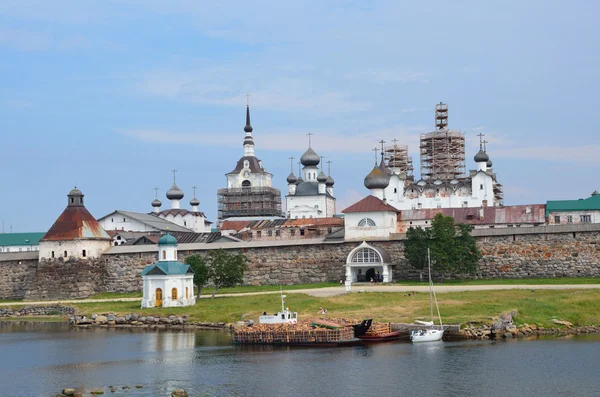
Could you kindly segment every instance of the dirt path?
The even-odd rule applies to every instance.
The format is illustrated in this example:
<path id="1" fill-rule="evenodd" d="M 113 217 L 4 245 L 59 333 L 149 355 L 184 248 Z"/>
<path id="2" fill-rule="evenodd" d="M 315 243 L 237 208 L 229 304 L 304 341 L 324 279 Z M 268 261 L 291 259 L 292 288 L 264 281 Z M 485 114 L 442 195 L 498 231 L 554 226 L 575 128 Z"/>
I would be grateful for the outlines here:
<path id="1" fill-rule="evenodd" d="M 436 285 L 435 288 L 436 293 L 471 291 L 502 290 L 518 289 L 539 290 L 591 289 L 600 289 L 600 284 L 550 284 L 546 285 L 466 285 L 462 286 L 456 285 Z M 351 292 L 355 293 L 368 292 L 395 292 L 402 293 L 415 291 L 416 292 L 429 292 L 429 286 L 373 285 L 375 286 L 358 284 L 353 286 Z M 25 305 L 34 305 L 41 304 L 45 305 L 54 304 L 81 303 L 115 302 L 124 301 L 129 302 L 140 301 L 142 297 L 134 297 L 132 298 L 90 299 L 40 301 L 8 302 L 0 302 L 0 306 Z M 345 286 L 308 289 L 286 290 L 282 291 L 287 294 L 296 293 L 302 293 L 317 297 L 327 297 L 345 294 Z M 279 294 L 279 291 L 270 291 L 266 292 L 241 293 L 231 294 L 219 294 L 215 297 L 249 296 L 253 295 L 274 294 Z M 210 295 L 204 295 L 200 298 L 210 298 Z"/>

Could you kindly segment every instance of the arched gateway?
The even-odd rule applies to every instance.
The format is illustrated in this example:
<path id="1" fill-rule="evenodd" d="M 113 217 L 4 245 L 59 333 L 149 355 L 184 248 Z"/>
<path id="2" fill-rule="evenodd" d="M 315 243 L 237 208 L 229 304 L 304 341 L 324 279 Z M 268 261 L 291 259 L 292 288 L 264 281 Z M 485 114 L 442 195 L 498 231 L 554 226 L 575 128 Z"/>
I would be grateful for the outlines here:
<path id="1" fill-rule="evenodd" d="M 346 263 L 346 284 L 354 282 L 369 282 L 372 276 L 374 281 L 377 281 L 377 275 L 381 276 L 379 281 L 388 282 L 392 282 L 392 266 L 389 254 L 382 248 L 374 247 L 363 241 L 360 245 L 353 249 L 348 255 Z"/>

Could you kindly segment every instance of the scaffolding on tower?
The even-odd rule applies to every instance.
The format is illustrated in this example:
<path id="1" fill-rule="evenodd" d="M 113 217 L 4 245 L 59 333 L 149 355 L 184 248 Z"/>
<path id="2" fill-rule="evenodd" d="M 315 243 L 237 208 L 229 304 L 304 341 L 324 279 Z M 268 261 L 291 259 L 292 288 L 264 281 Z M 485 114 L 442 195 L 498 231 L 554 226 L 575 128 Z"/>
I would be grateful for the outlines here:
<path id="1" fill-rule="evenodd" d="M 465 161 L 465 137 L 463 133 L 457 130 L 452 130 L 448 129 L 448 104 L 441 103 L 436 105 L 435 112 L 435 118 L 436 128 L 434 131 L 420 135 L 420 152 L 421 178 L 428 180 L 437 180 L 448 181 L 454 179 L 460 179 L 464 177 L 466 172 Z"/>
<path id="2" fill-rule="evenodd" d="M 414 177 L 413 173 L 414 169 L 413 165 L 412 158 L 408 156 L 408 146 L 395 143 L 385 146 L 384 151 L 384 159 L 388 172 L 398 175 L 403 179 L 407 181 L 414 181 Z"/>

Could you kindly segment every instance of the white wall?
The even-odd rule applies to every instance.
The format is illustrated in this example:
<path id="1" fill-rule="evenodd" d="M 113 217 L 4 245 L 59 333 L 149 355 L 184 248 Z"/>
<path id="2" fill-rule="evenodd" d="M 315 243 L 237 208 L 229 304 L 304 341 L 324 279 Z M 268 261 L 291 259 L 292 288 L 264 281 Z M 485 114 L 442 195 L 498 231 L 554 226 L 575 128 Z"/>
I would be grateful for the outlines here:
<path id="1" fill-rule="evenodd" d="M 178 225 L 189 229 L 197 233 L 210 232 L 211 230 L 210 224 L 206 225 L 205 222 L 205 218 L 197 214 L 193 214 L 189 213 L 185 215 L 177 214 L 175 215 L 171 214 L 163 215 L 159 215 L 160 218 L 165 219 Z"/>
<path id="2" fill-rule="evenodd" d="M 159 231 L 159 229 L 153 227 L 121 214 L 117 213 L 98 220 L 98 221 L 104 230 L 116 230 L 133 231 L 146 232 Z"/>
<path id="3" fill-rule="evenodd" d="M 196 302 L 194 294 L 193 283 L 193 274 L 186 274 L 184 275 L 148 275 L 142 276 L 143 280 L 143 296 L 141 306 L 143 308 L 155 307 L 156 301 L 156 288 L 162 289 L 162 307 L 174 307 L 195 305 Z M 172 288 L 177 288 L 177 292 L 178 296 L 176 300 L 172 300 Z M 186 286 L 188 289 L 188 297 L 186 300 Z"/>
<path id="4" fill-rule="evenodd" d="M 391 233 L 396 233 L 396 228 L 397 216 L 396 212 L 390 211 L 379 211 L 377 212 L 356 212 L 345 214 L 345 240 L 350 241 L 376 239 L 388 239 Z M 368 218 L 374 221 L 376 225 L 375 227 L 359 227 L 358 224 L 363 218 Z"/>
<path id="5" fill-rule="evenodd" d="M 10 246 L 0 246 L 0 253 L 5 252 L 19 252 L 34 251 L 38 251 L 39 249 L 39 245 L 12 245 Z"/>
<path id="6" fill-rule="evenodd" d="M 39 258 L 52 259 L 52 251 L 54 251 L 54 258 L 62 257 L 66 259 L 71 258 L 85 259 L 88 258 L 98 258 L 102 253 L 110 248 L 112 240 L 96 240 L 76 239 L 78 240 L 62 241 L 40 241 Z M 83 250 L 87 251 L 85 257 L 83 255 Z M 64 254 L 65 250 L 67 254 L 66 258 Z"/>
<path id="7" fill-rule="evenodd" d="M 568 220 L 568 216 L 571 216 L 571 224 L 578 224 L 582 223 L 580 216 L 584 215 L 588 215 L 592 218 L 590 223 L 600 223 L 600 211 L 589 210 L 585 211 L 569 211 L 561 212 L 563 211 L 553 212 L 549 212 L 548 223 L 554 225 L 559 223 L 555 223 L 555 216 L 560 216 L 560 224 L 569 224 Z"/>
<path id="8" fill-rule="evenodd" d="M 239 174 L 230 174 L 226 175 L 227 179 L 227 188 L 235 188 L 242 187 L 242 182 L 245 180 L 249 180 L 251 183 L 251 187 L 271 187 L 272 178 L 272 174 L 267 172 L 253 173 L 248 169 L 244 168 L 240 172 Z M 244 176 L 245 171 L 248 171 L 249 175 L 248 176 Z"/>

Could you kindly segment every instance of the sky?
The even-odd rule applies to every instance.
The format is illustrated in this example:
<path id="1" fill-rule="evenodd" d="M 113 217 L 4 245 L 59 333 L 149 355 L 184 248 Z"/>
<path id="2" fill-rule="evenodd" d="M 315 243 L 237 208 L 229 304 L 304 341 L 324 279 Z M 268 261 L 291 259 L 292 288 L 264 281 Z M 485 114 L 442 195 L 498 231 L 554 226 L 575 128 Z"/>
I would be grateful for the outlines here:
<path id="1" fill-rule="evenodd" d="M 186 193 L 181 206 L 188 209 L 195 185 L 201 209 L 214 222 L 217 214 L 216 192 L 243 153 L 246 93 L 249 99 L 256 152 L 285 200 L 291 155 L 298 160 L 308 146 L 308 133 L 312 133 L 312 148 L 331 163 L 338 212 L 369 194 L 362 181 L 373 167 L 373 149 L 381 139 L 408 145 L 419 177 L 419 134 L 434 130 L 434 105 L 442 101 L 449 105 L 449 127 L 467 134 L 467 169 L 474 169 L 473 155 L 480 149 L 477 134 L 484 134 L 498 180 L 504 187 L 505 205 L 543 203 L 548 200 L 585 198 L 600 187 L 600 142 L 595 125 L 588 124 L 598 113 L 600 43 L 596 27 L 600 3 L 591 1 L 398 1 L 274 1 L 120 0 L 3 0 L 0 4 L 0 150 L 1 157 L 0 214 L 6 232 L 47 231 L 67 204 L 66 194 L 75 185 L 85 193 L 86 206 L 97 219 L 116 209 L 149 213 L 156 186 L 164 208 L 171 208 L 165 196 L 173 181 L 171 170 L 177 169 L 177 185 Z"/>

